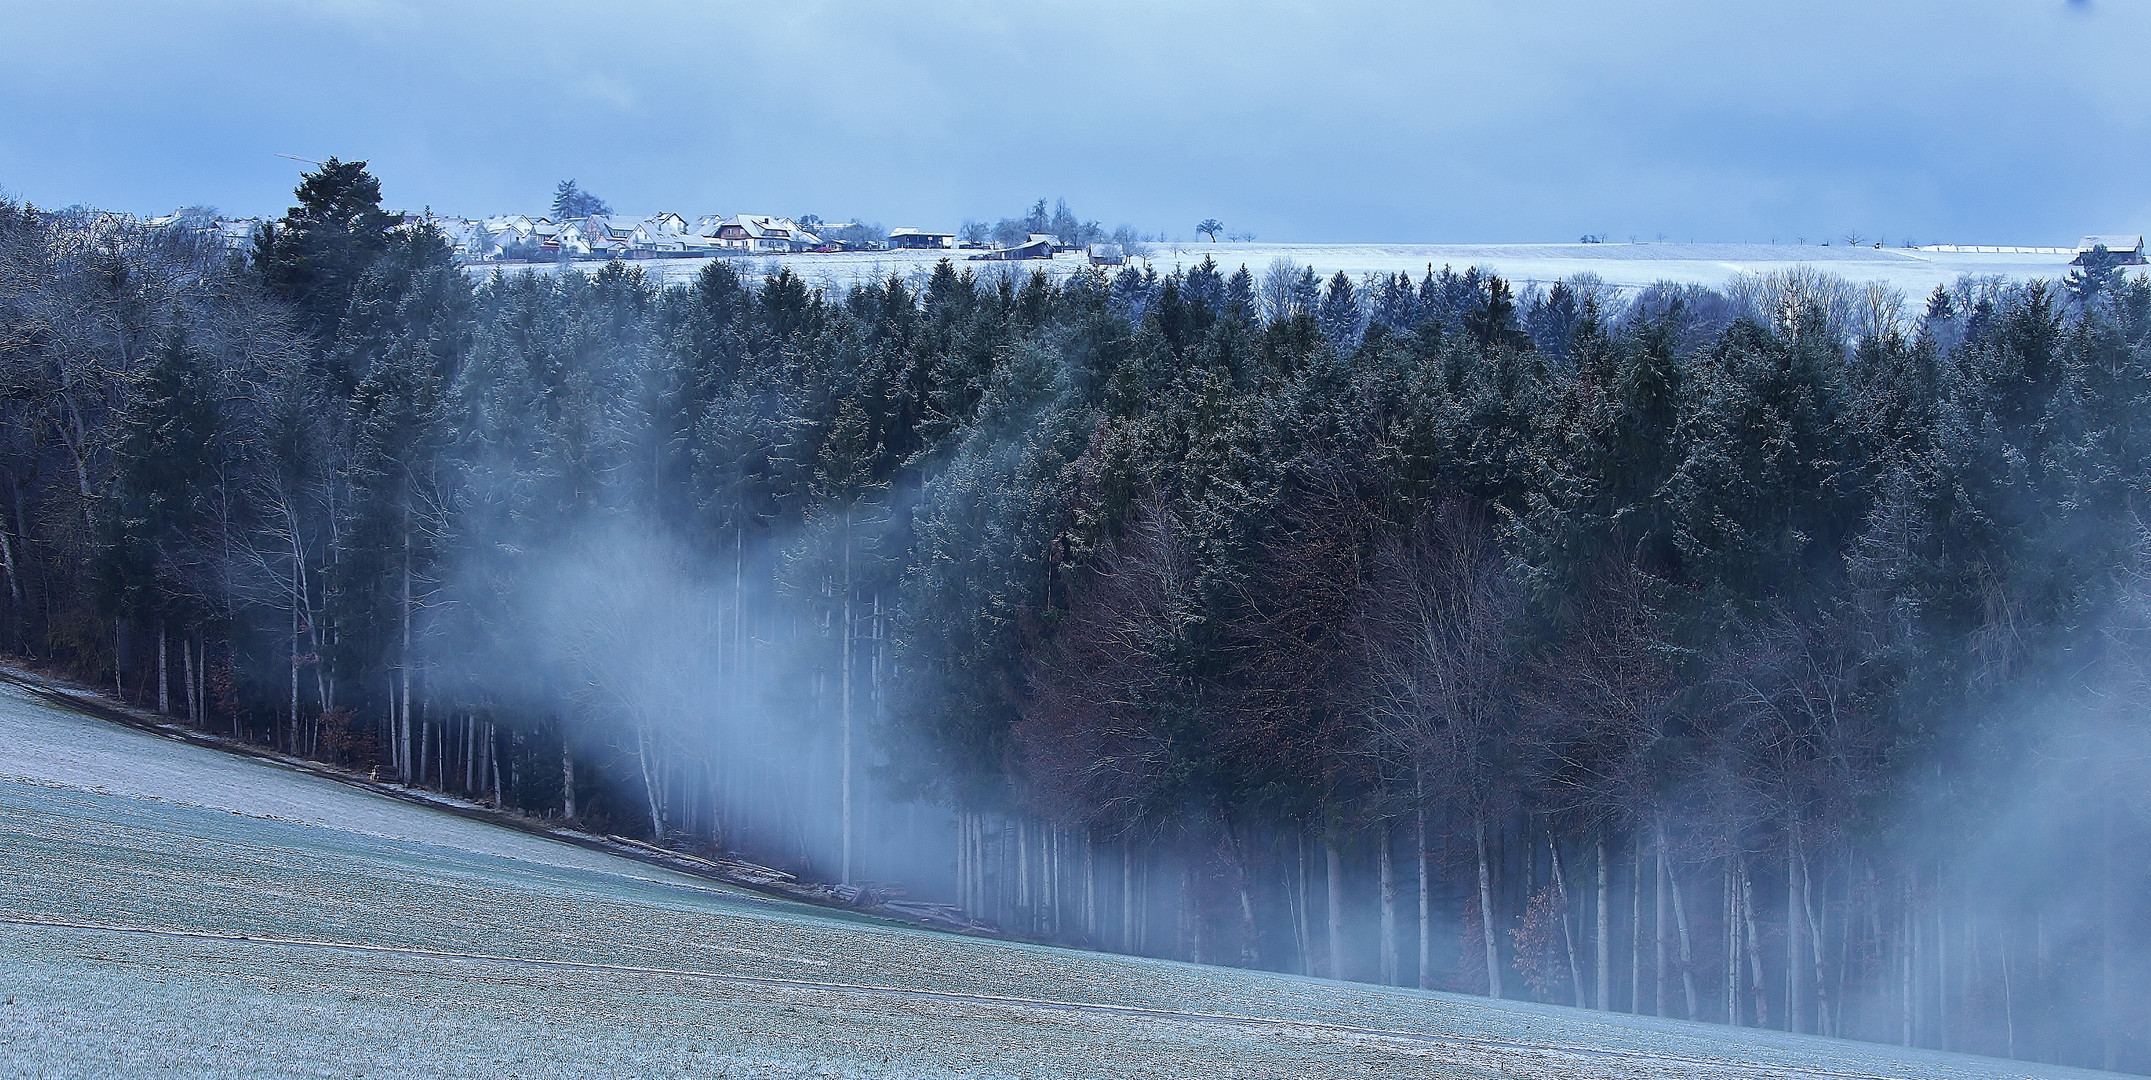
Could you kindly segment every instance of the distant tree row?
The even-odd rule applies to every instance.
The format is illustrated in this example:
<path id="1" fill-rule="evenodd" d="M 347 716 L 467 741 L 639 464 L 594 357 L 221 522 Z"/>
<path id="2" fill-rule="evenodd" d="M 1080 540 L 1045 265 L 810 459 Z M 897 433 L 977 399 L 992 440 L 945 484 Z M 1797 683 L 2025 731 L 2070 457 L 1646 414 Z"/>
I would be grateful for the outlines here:
<path id="1" fill-rule="evenodd" d="M 1303 265 L 982 277 L 953 266 L 829 294 L 783 271 L 752 282 L 718 259 L 689 287 L 658 288 L 634 269 L 470 278 L 430 230 L 394 228 L 362 163 L 328 162 L 246 258 L 199 235 L 6 205 L 0 215 L 0 529 L 8 646 L 214 730 L 531 812 L 852 881 L 898 878 L 1022 934 L 1102 948 L 2097 1066 L 2151 1069 L 2151 770 L 2151 533 L 2151 287 L 2101 266 L 2060 285 L 1967 279 L 1910 307 L 1894 292 L 1804 271 L 1623 292 L 1585 276 L 1522 291 L 1479 269 L 1324 279 Z M 1011 227 L 1086 238 L 1041 203 Z"/>

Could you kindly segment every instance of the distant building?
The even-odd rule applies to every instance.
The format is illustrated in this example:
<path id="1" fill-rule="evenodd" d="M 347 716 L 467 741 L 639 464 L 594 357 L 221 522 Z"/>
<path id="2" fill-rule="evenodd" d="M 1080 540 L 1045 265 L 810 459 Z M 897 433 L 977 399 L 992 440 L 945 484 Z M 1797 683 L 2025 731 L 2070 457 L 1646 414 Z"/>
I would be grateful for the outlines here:
<path id="1" fill-rule="evenodd" d="M 633 234 L 640 223 L 637 219 L 619 215 L 592 215 L 582 219 L 577 223 L 592 255 L 608 258 L 623 258 L 631 251 Z"/>
<path id="2" fill-rule="evenodd" d="M 899 227 L 887 234 L 890 247 L 896 249 L 943 249 L 952 247 L 956 234 L 925 231 L 908 227 Z"/>
<path id="3" fill-rule="evenodd" d="M 2086 235 L 2076 248 L 2076 258 L 2071 261 L 2080 265 L 2096 248 L 2103 247 L 2110 253 L 2119 257 L 2119 263 L 2126 265 L 2141 265 L 2146 263 L 2145 242 L 2142 235 Z"/>
<path id="4" fill-rule="evenodd" d="M 974 260 L 1001 261 L 1049 260 L 1054 256 L 1054 237 L 1040 234 L 1023 243 L 1007 248 L 995 250 L 970 257 Z"/>
<path id="5" fill-rule="evenodd" d="M 822 245 L 821 239 L 789 218 L 760 215 L 739 215 L 725 220 L 715 235 L 722 247 L 755 253 L 802 252 Z"/>
<path id="6" fill-rule="evenodd" d="M 1122 245 L 1113 243 L 1095 243 L 1088 246 L 1088 256 L 1090 264 L 1096 266 L 1118 266 L 1126 263 L 1126 256 Z"/>
<path id="7" fill-rule="evenodd" d="M 638 222 L 629 234 L 630 253 L 637 257 L 668 256 L 681 256 L 688 253 L 690 240 L 687 222 L 678 214 L 666 212 L 653 215 Z"/>

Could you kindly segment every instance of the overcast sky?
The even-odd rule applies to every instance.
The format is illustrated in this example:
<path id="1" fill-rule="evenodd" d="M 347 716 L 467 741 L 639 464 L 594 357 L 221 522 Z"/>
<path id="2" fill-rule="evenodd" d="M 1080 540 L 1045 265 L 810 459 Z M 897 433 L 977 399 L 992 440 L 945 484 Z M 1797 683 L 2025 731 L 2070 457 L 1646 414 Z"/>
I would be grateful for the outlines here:
<path id="1" fill-rule="evenodd" d="M 42 205 L 89 204 L 147 214 L 203 203 L 237 214 L 280 213 L 303 166 L 276 154 L 370 160 L 390 205 L 467 215 L 544 209 L 558 180 L 572 176 L 624 213 L 807 213 L 933 228 L 1017 213 L 1034 198 L 1064 196 L 1082 217 L 1185 236 L 1206 215 L 1267 240 L 1569 241 L 1586 232 L 1681 240 L 1813 240 L 1854 230 L 1894 242 L 2064 243 L 2084 233 L 2151 228 L 2151 2 L 2112 0 L 1693 2 L 1526 0 L 1171 3 L 1149 0 L 731 4 L 200 0 L 186 4 L 0 0 L 0 191 Z"/>

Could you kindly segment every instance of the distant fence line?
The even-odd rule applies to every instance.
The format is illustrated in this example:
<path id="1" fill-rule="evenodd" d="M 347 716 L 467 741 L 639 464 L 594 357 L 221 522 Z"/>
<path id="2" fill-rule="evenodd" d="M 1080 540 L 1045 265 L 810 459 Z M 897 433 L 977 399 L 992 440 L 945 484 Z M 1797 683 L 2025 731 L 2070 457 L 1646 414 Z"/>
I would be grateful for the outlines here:
<path id="1" fill-rule="evenodd" d="M 1914 250 L 1942 253 L 1990 253 L 2013 254 L 2077 255 L 2077 249 L 2070 247 L 2015 246 L 2003 245 L 1942 245 L 1922 245 Z"/>

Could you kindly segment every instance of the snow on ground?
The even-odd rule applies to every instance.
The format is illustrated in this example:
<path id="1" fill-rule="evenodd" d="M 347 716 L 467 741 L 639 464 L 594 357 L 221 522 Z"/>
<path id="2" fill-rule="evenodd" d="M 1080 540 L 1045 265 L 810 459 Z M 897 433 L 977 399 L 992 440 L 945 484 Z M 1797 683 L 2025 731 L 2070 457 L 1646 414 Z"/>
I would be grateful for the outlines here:
<path id="1" fill-rule="evenodd" d="M 1811 265 L 1855 282 L 1886 281 L 1914 300 L 1967 274 L 2020 280 L 2062 278 L 2069 270 L 2069 255 L 1943 252 L 1916 249 L 1782 244 L 1651 243 L 1459 245 L 1221 243 L 1194 242 L 1152 244 L 1149 261 L 1162 275 L 1212 257 L 1229 272 L 1244 264 L 1258 277 L 1277 259 L 1310 266 L 1325 277 L 1340 270 L 1356 278 L 1365 273 L 1408 272 L 1417 278 L 1430 268 L 1482 266 L 1521 284 L 1541 284 L 1588 271 L 1614 286 L 1636 288 L 1664 281 L 1720 287 L 1736 275 Z M 967 262 L 968 252 L 898 251 L 739 257 L 736 265 L 752 280 L 787 266 L 810 283 L 841 291 L 856 283 L 893 277 L 921 283 L 943 257 L 982 273 L 1044 269 L 1063 275 L 1086 264 L 1078 253 L 1065 253 L 1051 262 Z M 664 284 L 688 284 L 711 260 L 707 258 L 643 259 L 632 263 Z M 558 264 L 473 265 L 473 273 L 557 272 Z M 574 268 L 593 273 L 601 263 L 576 263 Z"/>
<path id="2" fill-rule="evenodd" d="M 1968 1080 L 2096 1075 L 2072 1070 L 1796 1036 L 1087 953 L 947 935 L 766 898 L 364 793 L 321 779 L 57 710 L 9 686 L 0 693 L 0 1076 L 66 1076 L 947 1077 L 1892 1077 Z"/>

